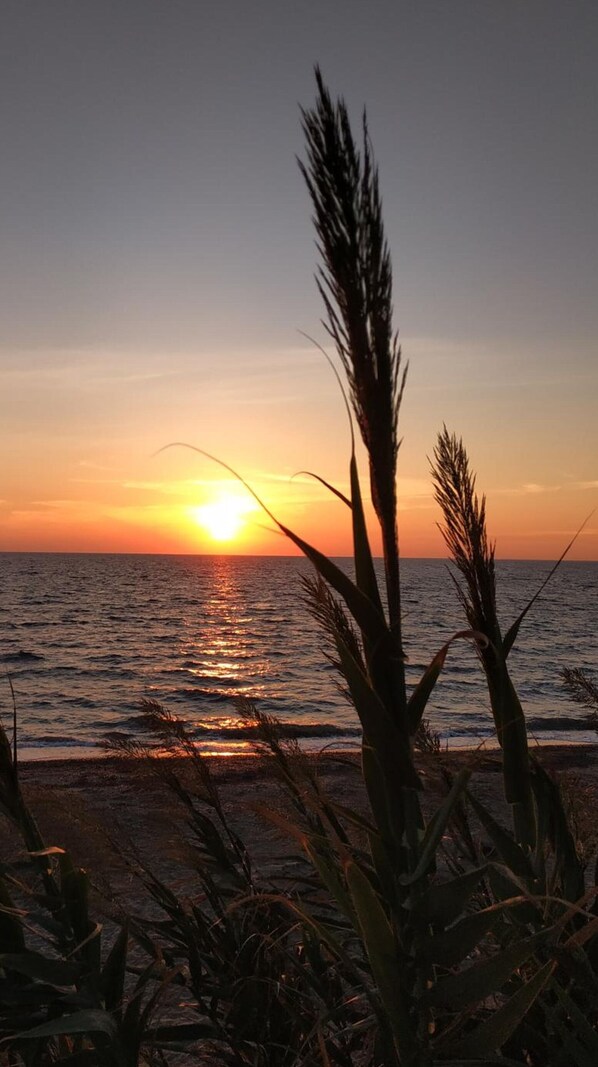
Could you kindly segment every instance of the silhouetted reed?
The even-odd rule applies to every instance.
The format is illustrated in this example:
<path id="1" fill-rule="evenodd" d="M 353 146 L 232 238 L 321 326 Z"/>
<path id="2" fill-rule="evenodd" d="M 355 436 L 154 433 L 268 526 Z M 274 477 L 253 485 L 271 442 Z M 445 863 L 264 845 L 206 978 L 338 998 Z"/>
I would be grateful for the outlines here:
<path id="1" fill-rule="evenodd" d="M 354 412 L 368 456 L 372 500 L 384 550 L 385 590 L 380 588 L 375 572 L 354 447 L 348 465 L 355 579 L 281 522 L 278 526 L 315 566 L 305 590 L 342 690 L 353 704 L 362 729 L 361 768 L 368 808 L 356 810 L 327 795 L 316 771 L 294 743 L 281 739 L 275 722 L 246 700 L 240 711 L 259 731 L 259 749 L 271 755 L 285 787 L 286 810 L 261 812 L 292 842 L 294 874 L 261 875 L 229 819 L 208 765 L 183 725 L 157 704 L 145 703 L 141 720 L 150 742 L 114 741 L 124 755 L 146 760 L 181 802 L 187 839 L 194 845 L 196 892 L 180 897 L 146 862 L 142 876 L 162 918 L 135 921 L 131 931 L 151 960 L 138 992 L 124 1008 L 122 980 L 127 931 L 120 934 L 113 975 L 97 967 L 97 939 L 87 926 L 79 929 L 73 955 L 89 960 L 90 988 L 75 983 L 64 999 L 35 987 L 42 1029 L 24 1013 L 18 1034 L 2 1018 L 14 1063 L 139 1064 L 144 1044 L 156 1064 L 191 1045 L 234 1067 L 447 1067 L 480 1064 L 527 1067 L 588 1067 L 598 1061 L 597 889 L 584 887 L 584 871 L 557 782 L 529 752 L 523 709 L 507 668 L 507 658 L 534 597 L 504 634 L 497 618 L 494 549 L 487 534 L 485 510 L 463 444 L 444 430 L 436 446 L 434 475 L 446 540 L 461 580 L 457 585 L 468 628 L 447 638 L 410 692 L 405 682 L 396 504 L 398 415 L 406 376 L 392 318 L 392 272 L 382 221 L 378 178 L 364 118 L 362 151 L 357 150 L 343 101 L 333 102 L 317 71 L 317 102 L 302 114 L 308 153 L 302 170 L 311 194 L 322 264 L 318 279 L 331 335 L 346 374 Z M 421 805 L 422 784 L 414 753 L 418 744 L 442 758 L 432 732 L 422 743 L 427 705 L 455 640 L 474 643 L 486 677 L 501 755 L 506 796 L 512 810 L 512 831 L 477 798 L 471 784 L 475 753 L 457 775 L 441 764 L 445 793 Z M 0 800 L 31 843 L 36 833 L 23 811 L 9 746 L 0 738 Z M 176 983 L 191 1020 L 153 1026 L 149 1017 L 166 981 Z M 27 1056 L 27 1042 L 52 1040 L 68 1033 L 70 1045 L 52 1060 Z M 60 882 L 56 893 L 85 917 L 82 875 L 74 871 L 76 897 Z M 192 781 L 151 747 L 157 741 L 186 758 Z M 21 921 L 10 904 L 0 912 L 21 955 Z M 0 959 L 6 990 L 15 954 Z M 21 962 L 18 974 L 31 977 L 31 965 Z"/>

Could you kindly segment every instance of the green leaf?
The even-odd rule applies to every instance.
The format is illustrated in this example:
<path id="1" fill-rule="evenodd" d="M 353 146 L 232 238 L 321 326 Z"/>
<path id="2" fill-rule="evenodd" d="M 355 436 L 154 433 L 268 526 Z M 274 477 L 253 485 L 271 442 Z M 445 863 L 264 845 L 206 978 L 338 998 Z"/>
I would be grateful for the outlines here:
<path id="1" fill-rule="evenodd" d="M 541 584 L 539 588 L 507 632 L 502 643 L 504 657 L 507 658 L 517 637 L 522 622 L 566 556 L 591 517 L 594 513 L 593 511 L 584 521 L 568 544 L 559 558 L 553 566 L 547 576 Z"/>
<path id="2" fill-rule="evenodd" d="M 391 926 L 378 897 L 367 877 L 357 864 L 350 860 L 345 866 L 347 881 L 364 944 L 383 1006 L 388 1017 L 399 1056 L 408 1055 L 414 1042 L 409 1015 L 402 998 L 402 972 L 398 957 L 398 950 Z"/>
<path id="3" fill-rule="evenodd" d="M 598 1033 L 576 1002 L 562 987 L 559 983 L 554 982 L 551 989 L 557 996 L 566 1014 L 570 1019 L 577 1037 L 589 1054 L 585 1062 L 595 1065 L 598 1061 Z"/>
<path id="4" fill-rule="evenodd" d="M 511 979 L 519 968 L 532 956 L 539 946 L 549 941 L 555 935 L 555 928 L 551 927 L 540 931 L 526 939 L 516 941 L 505 949 L 478 963 L 473 964 L 461 972 L 444 977 L 425 995 L 425 1000 L 432 1004 L 445 1006 L 453 1010 L 463 1010 L 476 1004 L 493 994 L 500 992 L 505 983 Z"/>
<path id="5" fill-rule="evenodd" d="M 365 594 L 350 580 L 346 574 L 324 555 L 304 541 L 286 527 L 280 527 L 283 531 L 301 550 L 313 564 L 320 575 L 343 599 L 369 648 L 376 651 L 376 656 L 384 661 L 393 662 L 401 654 L 383 615 Z"/>
<path id="6" fill-rule="evenodd" d="M 420 906 L 422 912 L 431 924 L 444 927 L 449 925 L 462 915 L 468 902 L 487 870 L 487 865 L 483 865 L 464 874 L 443 882 L 433 883 L 422 897 Z"/>
<path id="7" fill-rule="evenodd" d="M 302 552 L 312 563 L 321 576 L 343 599 L 357 625 L 373 646 L 388 647 L 394 645 L 384 617 L 371 601 L 351 580 L 342 570 L 327 557 L 286 527 L 281 525 L 282 532 L 299 547 Z"/>
<path id="8" fill-rule="evenodd" d="M 75 983 L 81 972 L 80 964 L 47 957 L 33 951 L 22 953 L 0 953 L 0 966 L 7 970 L 11 970 L 36 980 L 63 987 L 69 986 Z"/>
<path id="9" fill-rule="evenodd" d="M 495 898 L 499 901 L 511 900 L 516 897 L 528 897 L 529 899 L 511 907 L 509 913 L 512 920 L 518 924 L 538 929 L 538 923 L 544 923 L 542 912 L 543 898 L 539 896 L 538 907 L 535 902 L 535 897 L 529 897 L 529 890 L 524 881 L 517 878 L 508 868 L 497 863 L 490 863 L 488 869 L 488 879 Z"/>
<path id="10" fill-rule="evenodd" d="M 408 699 L 407 707 L 410 735 L 415 735 L 423 717 L 428 700 L 443 668 L 448 650 L 448 643 L 436 653 Z"/>
<path id="11" fill-rule="evenodd" d="M 7 953 L 20 953 L 25 950 L 26 945 L 21 917 L 13 902 L 4 879 L 0 878 L 0 944 Z"/>
<path id="12" fill-rule="evenodd" d="M 400 787 L 395 765 L 392 760 L 380 759 L 377 753 L 364 736 L 361 757 L 363 778 L 376 829 L 374 834 L 370 834 L 370 845 L 376 868 L 380 877 L 382 877 L 381 869 L 388 870 L 389 859 L 393 868 L 391 882 L 387 885 L 394 884 L 395 874 L 401 871 L 406 858 L 405 851 L 401 846 L 405 818 L 404 805 L 404 791 Z M 383 869 L 378 865 L 382 859 Z"/>
<path id="13" fill-rule="evenodd" d="M 454 1055 L 466 1057 L 476 1056 L 481 1057 L 501 1049 L 522 1021 L 549 980 L 555 968 L 554 962 L 548 962 L 528 981 L 499 1008 L 457 1043 L 450 1046 L 450 1050 Z"/>
<path id="14" fill-rule="evenodd" d="M 492 906 L 466 916 L 447 929 L 433 936 L 424 942 L 420 951 L 424 958 L 442 966 L 449 968 L 454 966 L 470 955 L 485 937 L 496 925 L 500 917 L 500 907 Z"/>
<path id="15" fill-rule="evenodd" d="M 419 788 L 420 784 L 412 759 L 408 738 L 404 737 L 397 728 L 384 705 L 342 639 L 337 638 L 337 648 L 343 675 L 347 683 L 367 741 L 376 754 L 388 783 L 395 781 L 401 787 Z"/>
<path id="16" fill-rule="evenodd" d="M 306 853 L 319 875 L 322 882 L 336 902 L 341 911 L 353 922 L 354 916 L 349 896 L 345 889 L 337 869 L 328 859 L 317 846 L 316 842 L 306 835 L 303 842 Z"/>
<path id="17" fill-rule="evenodd" d="M 548 836 L 554 855 L 553 885 L 556 881 L 556 893 L 576 902 L 584 893 L 584 866 L 579 856 L 574 837 L 572 833 L 559 784 L 546 771 L 538 759 L 532 757 L 531 762 L 533 771 L 531 780 L 538 814 L 538 820 L 542 827 L 544 837 Z M 538 847 L 544 844 L 544 840 L 538 840 Z"/>
<path id="18" fill-rule="evenodd" d="M 350 510 L 352 506 L 351 501 L 343 493 L 321 476 L 311 471 L 305 470 L 299 470 L 292 477 L 294 478 L 300 475 L 307 476 L 314 479 L 320 483 L 345 504 Z"/>
<path id="19" fill-rule="evenodd" d="M 102 968 L 100 979 L 100 988 L 105 1001 L 106 1009 L 111 1012 L 118 1012 L 122 1005 L 126 972 L 128 941 L 128 928 L 126 924 L 121 927 L 114 944 Z"/>
<path id="20" fill-rule="evenodd" d="M 350 472 L 354 557 L 356 583 L 358 587 L 383 616 L 383 610 L 369 543 L 356 460 L 353 452 L 351 457 Z"/>
<path id="21" fill-rule="evenodd" d="M 408 700 L 407 708 L 410 732 L 412 736 L 416 733 L 423 717 L 428 700 L 443 668 L 449 648 L 454 641 L 461 639 L 470 639 L 480 643 L 488 644 L 483 634 L 473 630 L 464 630 L 456 633 L 444 644 L 434 656 Z"/>
<path id="22" fill-rule="evenodd" d="M 109 1013 L 100 1009 L 86 1009 L 69 1015 L 64 1015 L 16 1035 L 20 1039 L 32 1039 L 43 1037 L 78 1034 L 101 1033 L 116 1041 L 118 1034 L 117 1025 Z"/>
<path id="23" fill-rule="evenodd" d="M 439 845 L 456 804 L 465 790 L 471 774 L 470 770 L 464 768 L 457 775 L 449 793 L 428 824 L 422 843 L 419 861 L 414 872 L 408 875 L 403 875 L 400 880 L 403 885 L 410 885 L 416 882 L 427 872 L 434 862 Z"/>
<path id="24" fill-rule="evenodd" d="M 535 874 L 528 856 L 507 830 L 502 827 L 474 795 L 468 791 L 468 799 L 484 829 L 485 829 L 501 858 L 512 871 L 526 882 L 533 883 Z"/>

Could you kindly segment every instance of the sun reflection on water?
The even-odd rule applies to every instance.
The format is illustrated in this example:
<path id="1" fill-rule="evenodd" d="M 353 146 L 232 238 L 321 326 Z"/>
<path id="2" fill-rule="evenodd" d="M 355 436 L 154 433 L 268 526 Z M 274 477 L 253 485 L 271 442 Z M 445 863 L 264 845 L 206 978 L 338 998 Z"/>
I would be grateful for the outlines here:
<path id="1" fill-rule="evenodd" d="M 236 730 L 245 730 L 249 725 L 240 715 L 217 716 L 216 711 L 223 700 L 234 701 L 241 697 L 259 698 L 265 691 L 264 680 L 271 675 L 270 663 L 263 655 L 264 642 L 261 638 L 261 628 L 258 621 L 259 609 L 247 600 L 247 589 L 239 579 L 239 571 L 230 558 L 218 557 L 214 562 L 208 589 L 199 589 L 196 604 L 187 612 L 181 634 L 181 659 L 191 687 L 202 699 L 202 712 L 190 723 L 204 732 L 201 750 L 209 754 L 210 734 L 219 738 L 217 751 L 219 755 L 230 749 L 236 754 L 252 752 L 250 741 L 229 736 Z"/>

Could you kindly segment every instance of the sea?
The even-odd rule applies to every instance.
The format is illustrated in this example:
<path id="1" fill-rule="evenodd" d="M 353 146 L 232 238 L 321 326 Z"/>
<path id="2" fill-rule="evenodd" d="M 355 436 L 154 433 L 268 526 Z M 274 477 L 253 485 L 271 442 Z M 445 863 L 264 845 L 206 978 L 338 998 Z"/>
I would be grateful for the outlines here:
<path id="1" fill-rule="evenodd" d="M 145 741 L 140 710 L 142 700 L 155 700 L 181 718 L 206 755 L 251 753 L 255 727 L 239 713 L 238 698 L 249 697 L 261 711 L 278 718 L 284 736 L 295 738 L 304 749 L 346 749 L 360 744 L 356 713 L 339 689 L 337 672 L 326 656 L 326 644 L 303 600 L 301 577 L 311 573 L 311 567 L 302 557 L 1 553 L 0 558 L 0 716 L 10 738 L 15 705 L 21 759 L 101 757 L 107 735 L 115 734 Z M 590 742 L 598 740 L 584 709 L 572 702 L 560 679 L 563 666 L 595 671 L 598 661 L 598 563 L 566 562 L 561 565 L 523 623 L 510 663 L 532 737 L 539 742 Z M 437 650 L 465 623 L 446 561 L 408 558 L 402 562 L 404 633 L 408 683 L 414 685 Z M 444 670 L 429 703 L 427 717 L 447 747 L 493 744 L 493 727 L 484 680 L 474 648 L 461 640 L 452 646 Z M 552 564 L 545 562 L 502 561 L 497 564 L 498 603 L 504 632 L 542 583 Z M 350 559 L 335 561 L 351 574 Z"/>

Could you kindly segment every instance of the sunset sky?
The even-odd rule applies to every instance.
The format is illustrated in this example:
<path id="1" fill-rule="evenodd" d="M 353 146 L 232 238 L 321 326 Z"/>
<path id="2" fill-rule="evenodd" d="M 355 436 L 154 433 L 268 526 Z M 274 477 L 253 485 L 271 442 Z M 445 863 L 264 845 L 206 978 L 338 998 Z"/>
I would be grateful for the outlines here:
<path id="1" fill-rule="evenodd" d="M 303 151 L 299 107 L 314 102 L 313 64 L 319 62 L 331 91 L 344 94 L 356 122 L 367 104 L 394 266 L 396 322 L 410 369 L 402 414 L 399 493 L 401 547 L 407 556 L 443 555 L 427 461 L 442 423 L 463 436 L 488 502 L 490 527 L 502 558 L 555 558 L 598 501 L 598 113 L 598 5 L 574 0 L 382 0 L 253 0 L 4 0 L 0 13 L 0 125 L 3 163 L 0 185 L 0 550 L 291 553 L 291 548 L 224 473 L 194 452 L 161 447 L 182 440 L 208 450 L 239 469 L 282 520 L 332 554 L 351 551 L 346 508 L 297 471 L 310 469 L 346 490 L 349 438 L 343 405 L 329 367 L 300 331 L 326 342 L 313 275 L 317 261 L 308 198 L 294 158 Z M 598 559 L 598 512 L 582 532 L 571 558 Z"/>

